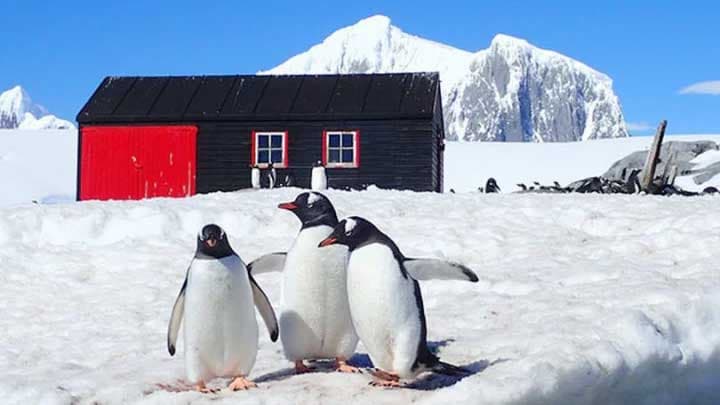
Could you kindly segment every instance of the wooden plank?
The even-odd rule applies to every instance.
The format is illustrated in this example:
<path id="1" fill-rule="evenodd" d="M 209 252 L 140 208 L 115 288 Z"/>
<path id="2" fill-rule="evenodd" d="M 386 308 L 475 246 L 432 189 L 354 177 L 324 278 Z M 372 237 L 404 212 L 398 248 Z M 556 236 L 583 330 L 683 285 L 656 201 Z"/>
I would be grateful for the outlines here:
<path id="1" fill-rule="evenodd" d="M 657 165 L 660 155 L 661 147 L 667 124 L 667 120 L 662 120 L 659 125 L 653 142 L 652 147 L 648 154 L 643 171 L 643 175 L 641 181 L 641 186 L 646 192 L 653 182 Z"/>

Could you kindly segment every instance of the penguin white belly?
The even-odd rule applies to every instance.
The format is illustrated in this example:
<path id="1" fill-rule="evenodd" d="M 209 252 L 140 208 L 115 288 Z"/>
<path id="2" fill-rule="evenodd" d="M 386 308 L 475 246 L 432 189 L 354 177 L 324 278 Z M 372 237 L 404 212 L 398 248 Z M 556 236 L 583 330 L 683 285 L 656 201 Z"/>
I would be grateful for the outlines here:
<path id="1" fill-rule="evenodd" d="M 321 191 L 327 189 L 327 180 L 325 168 L 320 166 L 318 167 L 314 167 L 311 172 L 311 189 L 314 191 Z"/>
<path id="2" fill-rule="evenodd" d="M 287 255 L 283 273 L 283 304 L 280 316 L 280 335 L 286 357 L 291 361 L 339 357 L 349 358 L 354 352 L 358 341 L 352 324 L 347 296 L 347 287 L 346 266 L 348 254 L 346 247 L 338 246 L 318 248 L 318 244 L 331 233 L 332 227 L 320 225 L 301 230 Z"/>
<path id="3" fill-rule="evenodd" d="M 416 374 L 411 370 L 416 359 L 422 326 L 418 307 L 414 291 L 414 279 L 404 277 L 391 250 L 386 245 L 374 243 L 359 248 L 353 251 L 348 266 L 348 296 L 354 326 L 358 335 L 366 348 L 375 367 L 398 374 L 401 378 L 411 378 Z"/>
<path id="4" fill-rule="evenodd" d="M 184 327 L 185 360 L 188 380 L 193 383 L 210 380 L 215 377 L 231 377 L 249 374 L 254 364 L 257 352 L 258 331 L 249 279 L 244 264 L 238 256 L 231 256 L 216 260 L 195 259 L 189 272 L 185 303 Z"/>

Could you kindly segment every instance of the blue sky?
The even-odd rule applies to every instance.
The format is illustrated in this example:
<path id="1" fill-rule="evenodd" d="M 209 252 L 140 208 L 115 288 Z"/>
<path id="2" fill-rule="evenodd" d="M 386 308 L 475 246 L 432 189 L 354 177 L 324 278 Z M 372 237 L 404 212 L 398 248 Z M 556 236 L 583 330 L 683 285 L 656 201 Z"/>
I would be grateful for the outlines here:
<path id="1" fill-rule="evenodd" d="M 5 0 L 0 20 L 0 90 L 20 83 L 36 101 L 63 118 L 72 119 L 105 75 L 219 74 L 251 73 L 274 66 L 320 41 L 335 30 L 374 14 L 386 14 L 404 31 L 471 51 L 486 48 L 495 34 L 504 33 L 527 39 L 533 44 L 569 55 L 612 77 L 627 120 L 636 135 L 653 132 L 657 121 L 666 118 L 672 133 L 720 133 L 720 82 L 720 60 L 720 3 L 684 1 L 583 2 L 571 1 L 523 2 L 499 1 L 368 1 L 357 2 L 269 1 L 252 2 L 234 1 L 78 1 L 44 2 L 25 0 Z M 680 90 L 699 82 L 710 82 L 692 87 L 686 95 Z"/>

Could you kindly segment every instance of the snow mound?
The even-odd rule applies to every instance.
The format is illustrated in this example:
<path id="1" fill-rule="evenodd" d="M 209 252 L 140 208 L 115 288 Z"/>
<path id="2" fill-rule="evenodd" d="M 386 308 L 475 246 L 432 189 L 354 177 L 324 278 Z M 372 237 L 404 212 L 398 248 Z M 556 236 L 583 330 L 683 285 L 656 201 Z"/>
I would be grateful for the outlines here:
<path id="1" fill-rule="evenodd" d="M 611 78 L 575 60 L 555 52 L 538 48 L 524 40 L 501 34 L 494 37 L 489 48 L 473 53 L 409 34 L 392 25 L 388 17 L 379 15 L 364 19 L 353 25 L 339 30 L 308 50 L 261 74 L 316 74 L 440 71 L 447 138 L 451 140 L 478 141 L 518 141 L 539 142 L 570 141 L 622 137 L 628 136 L 618 98 L 613 92 Z"/>
<path id="2" fill-rule="evenodd" d="M 193 253 L 197 231 L 204 223 L 217 222 L 227 230 L 233 247 L 246 260 L 289 247 L 299 226 L 294 216 L 276 208 L 277 202 L 293 199 L 300 189 L 278 189 L 214 194 L 184 199 L 157 199 L 139 202 L 93 202 L 0 209 L 0 329 L 0 396 L 5 404 L 140 403 L 337 403 L 342 402 L 382 404 L 404 403 L 583 404 L 637 404 L 718 403 L 720 376 L 720 283 L 715 256 L 720 237 L 720 206 L 714 197 L 679 198 L 608 195 L 529 195 L 440 194 L 374 190 L 362 192 L 326 191 L 341 216 L 363 215 L 389 234 L 408 256 L 442 257 L 474 268 L 480 277 L 479 283 L 422 282 L 430 345 L 446 361 L 467 367 L 473 374 L 461 380 L 426 374 L 411 386 L 415 389 L 385 390 L 368 387 L 369 376 L 336 374 L 321 365 L 319 373 L 294 376 L 279 344 L 271 342 L 262 329 L 257 363 L 251 374 L 261 387 L 252 391 L 214 395 L 165 392 L 157 384 L 173 384 L 184 377 L 182 351 L 173 358 L 166 353 L 165 336 L 170 311 Z M 281 306 L 279 273 L 257 277 L 276 308 Z M 365 366 L 370 365 L 362 344 L 352 362 Z"/>

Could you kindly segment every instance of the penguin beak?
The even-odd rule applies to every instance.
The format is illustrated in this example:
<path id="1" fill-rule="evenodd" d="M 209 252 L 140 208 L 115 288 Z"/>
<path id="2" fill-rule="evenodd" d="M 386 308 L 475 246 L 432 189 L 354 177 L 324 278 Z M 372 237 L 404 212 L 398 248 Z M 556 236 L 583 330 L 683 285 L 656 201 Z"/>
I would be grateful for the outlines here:
<path id="1" fill-rule="evenodd" d="M 330 236 L 319 243 L 318 247 L 324 247 L 332 245 L 336 243 L 337 242 L 337 238 Z"/>
<path id="2" fill-rule="evenodd" d="M 206 244 L 211 248 L 215 247 L 217 244 L 217 240 L 213 238 L 211 238 L 206 241 Z"/>
<path id="3" fill-rule="evenodd" d="M 293 202 L 288 202 L 286 203 L 282 203 L 278 205 L 278 208 L 284 209 L 286 210 L 293 211 L 299 207 Z"/>

